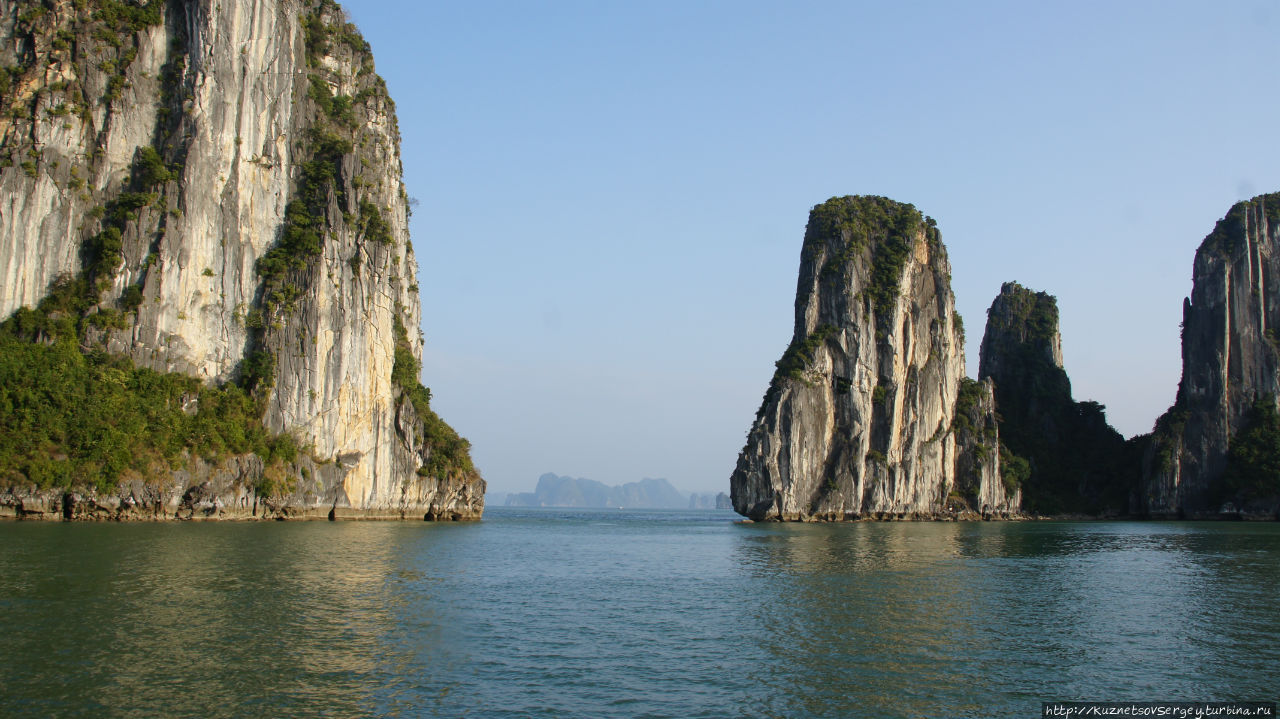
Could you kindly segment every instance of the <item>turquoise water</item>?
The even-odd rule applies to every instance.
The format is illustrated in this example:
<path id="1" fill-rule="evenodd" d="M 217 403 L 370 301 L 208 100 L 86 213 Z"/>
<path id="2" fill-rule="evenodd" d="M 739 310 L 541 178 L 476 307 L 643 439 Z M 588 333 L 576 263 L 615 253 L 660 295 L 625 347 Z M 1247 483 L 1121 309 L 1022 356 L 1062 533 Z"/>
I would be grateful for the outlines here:
<path id="1" fill-rule="evenodd" d="M 880 717 L 1035 717 L 1045 700 L 1276 700 L 1280 696 L 1280 524 L 1211 523 L 901 523 L 830 525 L 737 524 L 732 513 L 521 510 L 490 508 L 480 523 L 0 524 L 0 716 Z"/>

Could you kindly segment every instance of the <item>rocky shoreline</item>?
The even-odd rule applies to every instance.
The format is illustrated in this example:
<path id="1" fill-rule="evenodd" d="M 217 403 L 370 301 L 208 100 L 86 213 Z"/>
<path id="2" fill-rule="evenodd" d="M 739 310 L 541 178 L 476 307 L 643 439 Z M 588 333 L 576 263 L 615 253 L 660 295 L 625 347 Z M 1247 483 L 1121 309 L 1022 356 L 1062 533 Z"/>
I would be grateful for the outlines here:
<path id="1" fill-rule="evenodd" d="M 333 477 L 346 470 L 338 463 L 319 463 L 306 457 L 290 468 L 288 484 L 282 487 L 263 483 L 269 471 L 258 456 L 249 453 L 214 464 L 192 458 L 185 467 L 157 477 L 127 479 L 108 491 L 83 486 L 41 489 L 33 486 L 13 486 L 0 490 L 0 520 L 153 522 L 162 521 L 395 520 L 472 521 L 481 519 L 484 506 L 483 488 L 478 494 L 474 483 L 460 477 L 432 483 L 432 491 L 420 492 L 420 483 L 405 483 L 397 501 L 371 506 L 356 506 Z"/>

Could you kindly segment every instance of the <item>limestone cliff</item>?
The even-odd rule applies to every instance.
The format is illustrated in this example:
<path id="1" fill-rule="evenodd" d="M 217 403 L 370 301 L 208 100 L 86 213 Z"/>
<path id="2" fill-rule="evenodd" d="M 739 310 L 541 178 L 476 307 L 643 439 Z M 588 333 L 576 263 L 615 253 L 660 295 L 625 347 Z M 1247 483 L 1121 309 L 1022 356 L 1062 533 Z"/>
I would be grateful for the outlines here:
<path id="1" fill-rule="evenodd" d="M 82 345 L 128 356 L 139 366 L 192 375 L 212 386 L 238 382 L 259 400 L 266 427 L 298 438 L 319 470 L 311 472 L 299 460 L 288 468 L 296 489 L 270 501 L 303 514 L 479 518 L 485 484 L 471 466 L 465 443 L 436 417 L 416 376 L 422 347 L 416 261 L 409 238 L 394 105 L 374 67 L 369 47 L 332 0 L 88 0 L 0 1 L 0 236 L 0 318 L 35 304 L 79 278 Z M 166 502 L 187 493 L 189 482 L 172 473 L 147 479 L 165 487 Z M 240 487 L 223 499 L 243 504 Z M 120 500 L 104 490 L 103 503 Z"/>
<path id="2" fill-rule="evenodd" d="M 1000 438 L 1014 457 L 1027 460 L 1029 472 L 1024 481 L 1023 506 L 1030 511 L 1043 514 L 1079 513 L 1092 514 L 1117 514 L 1125 512 L 1128 486 L 1120 470 L 1126 444 L 1122 436 L 1106 423 L 1103 406 L 1095 402 L 1074 402 L 1064 365 L 1057 304 L 1054 296 L 1005 282 L 990 308 L 981 348 L 979 377 L 994 384 L 995 405 L 1000 421 Z"/>
<path id="3" fill-rule="evenodd" d="M 1143 480 L 1134 497 L 1135 510 L 1154 516 L 1215 516 L 1222 510 L 1274 516 L 1280 506 L 1276 467 L 1264 467 L 1279 460 L 1277 437 L 1260 436 L 1256 439 L 1273 444 L 1268 451 L 1252 451 L 1249 440 L 1276 415 L 1276 401 L 1280 394 L 1280 270 L 1280 193 L 1259 196 L 1234 206 L 1200 245 L 1194 260 L 1192 296 L 1184 302 L 1182 337 L 1183 372 L 1174 406 L 1157 421 L 1143 464 Z"/>
<path id="4" fill-rule="evenodd" d="M 989 379 L 980 382 L 964 377 L 960 383 L 952 425 L 957 447 L 954 484 L 948 498 L 947 509 L 961 513 L 978 512 L 984 516 L 1017 514 L 1023 505 L 1021 485 L 1026 473 L 1024 461 L 1006 451 L 1001 441 L 993 384 Z"/>
<path id="5" fill-rule="evenodd" d="M 962 443 L 953 429 L 964 366 L 963 335 L 950 287 L 950 266 L 935 223 L 912 206 L 877 197 L 842 197 L 814 207 L 810 214 L 801 255 L 793 340 L 782 357 L 731 478 L 732 501 L 736 512 L 755 519 L 796 520 L 955 516 L 969 499 L 990 514 L 1017 511 L 1017 497 L 1009 497 L 1000 481 L 994 421 L 968 421 Z M 965 408 L 981 415 L 980 399 Z M 957 485 L 957 468 L 967 477 Z"/>

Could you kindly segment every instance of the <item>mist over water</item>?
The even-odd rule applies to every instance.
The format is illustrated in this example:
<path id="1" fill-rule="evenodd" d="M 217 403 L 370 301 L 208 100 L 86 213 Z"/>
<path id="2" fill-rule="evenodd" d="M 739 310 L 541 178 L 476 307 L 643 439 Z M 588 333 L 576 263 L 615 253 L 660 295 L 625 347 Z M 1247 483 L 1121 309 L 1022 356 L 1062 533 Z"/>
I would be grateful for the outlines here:
<path id="1" fill-rule="evenodd" d="M 7 664 L 0 714 L 78 716 L 450 716 L 661 717 L 1034 716 L 1045 700 L 1275 700 L 1280 670 L 1280 526 L 1269 524 L 1167 523 L 902 523 L 826 525 L 737 524 L 731 512 L 646 512 L 493 508 L 477 524 L 311 523 L 117 525 L 0 523 L 0 654 Z"/>

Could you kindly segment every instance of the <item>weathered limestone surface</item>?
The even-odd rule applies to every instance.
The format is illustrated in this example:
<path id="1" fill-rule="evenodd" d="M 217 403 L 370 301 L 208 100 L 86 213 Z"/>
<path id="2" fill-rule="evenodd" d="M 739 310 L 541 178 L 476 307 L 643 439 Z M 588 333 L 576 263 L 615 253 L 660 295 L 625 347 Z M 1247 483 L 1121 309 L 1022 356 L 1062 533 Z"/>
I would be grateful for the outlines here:
<path id="1" fill-rule="evenodd" d="M 1010 518 L 1019 514 L 1022 503 L 1022 489 L 1018 485 L 1010 486 L 1005 480 L 1003 474 L 1000 433 L 997 417 L 993 383 L 988 379 L 978 382 L 966 378 L 961 380 L 952 427 L 957 446 L 954 485 L 948 497 L 947 509 L 969 515 L 976 513 L 984 517 Z"/>
<path id="2" fill-rule="evenodd" d="M 1234 206 L 1198 248 L 1194 262 L 1192 296 L 1184 301 L 1182 341 L 1183 370 L 1175 404 L 1157 422 L 1143 462 L 1143 478 L 1132 499 L 1136 511 L 1153 516 L 1213 517 L 1223 511 L 1275 518 L 1280 504 L 1272 498 L 1252 506 L 1223 507 L 1225 495 L 1222 480 L 1231 441 L 1241 429 L 1255 400 L 1280 397 L 1280 292 L 1280 193 L 1258 196 Z"/>
<path id="3" fill-rule="evenodd" d="M 987 455 L 979 472 L 972 456 L 963 463 L 953 426 L 959 385 L 964 371 L 963 336 L 950 287 L 950 266 L 936 226 L 912 206 L 877 197 L 833 198 L 811 211 L 801 258 L 794 336 L 765 397 L 731 479 L 733 509 L 749 518 L 791 521 L 952 517 L 963 511 L 956 480 L 958 462 L 966 471 L 965 488 L 989 514 L 1017 512 L 1017 497 L 1007 497 L 999 479 L 998 452 Z M 971 438 L 964 443 L 969 451 L 983 442 Z"/>
<path id="4" fill-rule="evenodd" d="M 265 423 L 300 438 L 329 469 L 312 474 L 322 484 L 286 500 L 288 512 L 479 518 L 485 485 L 478 475 L 418 476 L 432 451 L 415 410 L 392 380 L 399 319 L 414 358 L 422 356 L 417 265 L 409 240 L 395 107 L 373 69 L 372 55 L 336 5 L 324 0 L 187 0 L 162 3 L 162 22 L 123 33 L 118 46 L 93 38 L 94 20 L 65 0 L 30 19 L 31 2 L 0 0 L 0 64 L 37 66 L 4 94 L 4 105 L 28 107 L 28 118 L 6 113 L 0 121 L 5 166 L 0 169 L 0 318 L 38 302 L 58 276 L 75 275 L 85 266 L 82 243 L 103 229 L 99 209 L 138 187 L 135 168 L 140 148 L 156 148 L 173 177 L 157 185 L 123 230 L 120 265 L 102 292 L 103 309 L 124 309 L 127 327 L 106 332 L 108 348 L 159 371 L 181 371 L 214 383 L 236 380 L 252 352 L 269 352 L 275 364 Z M 270 286 L 258 272 L 259 260 L 281 240 L 288 203 L 297 198 L 306 163 L 316 158 L 319 129 L 350 142 L 337 161 L 322 228 L 320 253 Z M 345 116 L 317 101 L 316 83 L 351 100 Z M 308 44 L 310 15 L 333 31 L 327 41 Z M 132 287 L 142 290 L 142 301 L 133 312 L 120 303 Z M 362 208 L 374 208 L 382 223 L 371 223 Z M 229 489 L 223 505 L 244 502 Z M 58 30 L 74 41 L 59 47 Z M 247 482 L 252 471 L 230 471 Z"/>

